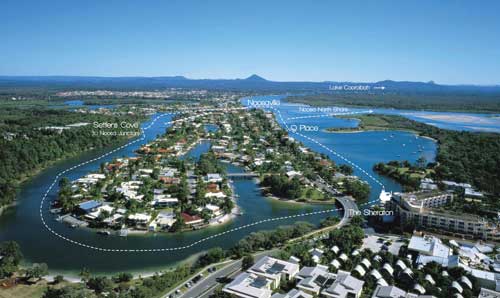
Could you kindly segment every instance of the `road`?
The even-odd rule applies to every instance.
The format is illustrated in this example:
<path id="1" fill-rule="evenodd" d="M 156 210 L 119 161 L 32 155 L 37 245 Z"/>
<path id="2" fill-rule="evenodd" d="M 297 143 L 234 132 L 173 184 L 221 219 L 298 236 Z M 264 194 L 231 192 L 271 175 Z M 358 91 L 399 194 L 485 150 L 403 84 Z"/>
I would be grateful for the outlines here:
<path id="1" fill-rule="evenodd" d="M 237 260 L 229 263 L 222 268 L 204 277 L 185 292 L 175 296 L 177 298 L 208 298 L 219 284 L 218 279 L 225 277 L 232 277 L 239 273 L 241 268 L 241 260 Z M 349 223 L 354 214 L 359 211 L 357 204 L 353 199 L 347 196 L 338 197 L 338 192 L 321 179 L 312 182 L 318 187 L 335 196 L 338 202 L 341 204 L 344 211 L 343 217 L 339 223 L 334 228 L 339 228 Z M 265 256 L 270 255 L 278 249 L 258 253 L 253 255 L 256 261 Z M 164 296 L 166 298 L 175 293 L 176 290 L 184 287 L 185 283 L 192 280 L 193 276 L 191 279 L 187 280 L 176 288 L 171 291 Z M 202 272 L 207 273 L 206 267 Z M 216 265 L 209 266 L 212 267 Z"/>
<path id="2" fill-rule="evenodd" d="M 219 284 L 217 280 L 219 278 L 235 276 L 236 274 L 240 272 L 241 266 L 241 259 L 232 261 L 217 271 L 207 275 L 195 284 L 185 292 L 173 297 L 180 298 L 189 298 L 208 297 L 212 294 L 215 289 Z M 254 254 L 255 261 L 257 261 L 263 257 L 271 255 L 277 252 L 279 249 L 272 249 L 274 250 L 265 251 Z M 176 290 L 182 288 L 187 282 L 193 280 L 191 279 L 187 280 L 180 285 L 163 296 L 165 298 L 166 298 L 175 293 Z M 215 266 L 215 263 L 206 268 L 211 267 Z M 206 275 L 207 270 L 203 270 Z"/>
<path id="3" fill-rule="evenodd" d="M 341 204 L 344 211 L 343 217 L 337 227 L 341 227 L 349 223 L 350 219 L 359 211 L 358 207 L 355 201 L 351 197 L 345 196 L 339 197 L 338 192 L 329 185 L 320 177 L 318 180 L 313 181 L 314 185 L 323 190 L 335 196 L 337 201 Z"/>

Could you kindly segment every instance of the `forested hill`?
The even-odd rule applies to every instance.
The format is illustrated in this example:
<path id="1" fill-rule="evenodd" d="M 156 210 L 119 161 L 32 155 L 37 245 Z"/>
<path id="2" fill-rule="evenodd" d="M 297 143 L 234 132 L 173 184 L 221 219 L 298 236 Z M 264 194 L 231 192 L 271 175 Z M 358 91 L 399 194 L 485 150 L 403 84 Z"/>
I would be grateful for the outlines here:
<path id="1" fill-rule="evenodd" d="M 46 90 L 94 89 L 146 90 L 172 88 L 234 90 L 269 91 L 278 92 L 328 92 L 332 86 L 369 86 L 372 91 L 380 95 L 386 92 L 425 94 L 435 93 L 444 94 L 459 93 L 466 94 L 500 94 L 500 85 L 490 86 L 466 85 L 443 85 L 432 82 L 417 82 L 388 80 L 376 82 L 322 81 L 318 82 L 304 81 L 276 81 L 268 80 L 257 75 L 253 75 L 242 79 L 193 79 L 180 76 L 140 77 L 135 76 L 123 77 L 63 76 L 0 76 L 0 90 L 14 90 L 18 91 L 23 88 L 34 88 L 39 90 Z M 374 89 L 374 87 L 384 87 L 384 89 Z"/>
<path id="2" fill-rule="evenodd" d="M 99 148 L 124 141 L 126 137 L 94 135 L 92 125 L 77 127 L 61 130 L 55 129 L 55 127 L 84 122 L 91 123 L 95 121 L 102 122 L 119 122 L 123 120 L 113 116 L 83 114 L 61 110 L 42 109 L 38 110 L 14 109 L 1 109 L 0 114 L 0 207 L 10 203 L 15 199 L 16 188 L 20 181 L 61 158 L 72 156 L 92 148 Z M 127 116 L 127 122 L 141 120 L 135 116 Z"/>

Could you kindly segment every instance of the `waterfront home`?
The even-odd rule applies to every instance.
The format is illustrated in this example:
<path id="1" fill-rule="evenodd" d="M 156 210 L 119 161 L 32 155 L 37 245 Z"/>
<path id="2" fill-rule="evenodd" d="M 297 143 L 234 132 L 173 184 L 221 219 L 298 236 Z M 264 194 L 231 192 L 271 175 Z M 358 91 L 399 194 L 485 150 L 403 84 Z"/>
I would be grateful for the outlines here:
<path id="1" fill-rule="evenodd" d="M 102 221 L 109 226 L 114 225 L 120 222 L 124 215 L 116 213 L 105 219 Z"/>
<path id="2" fill-rule="evenodd" d="M 100 180 L 105 179 L 105 175 L 103 174 L 90 174 L 88 175 L 83 177 L 76 180 L 75 183 L 80 184 L 87 186 L 90 186 L 95 184 Z"/>
<path id="3" fill-rule="evenodd" d="M 164 230 L 170 228 L 176 221 L 175 214 L 172 212 L 159 212 L 157 216 L 154 220 L 154 223 L 155 221 L 157 227 Z"/>
<path id="4" fill-rule="evenodd" d="M 219 216 L 222 214 L 222 211 L 219 206 L 211 204 L 206 204 L 204 208 L 210 212 L 214 217 Z"/>
<path id="5" fill-rule="evenodd" d="M 239 274 L 232 282 L 223 287 L 223 292 L 234 295 L 234 296 L 244 298 L 270 298 L 272 293 L 271 288 L 271 281 L 265 278 L 249 273 L 245 272 Z"/>
<path id="6" fill-rule="evenodd" d="M 266 256 L 262 258 L 249 269 L 248 272 L 268 279 L 272 281 L 271 289 L 274 289 L 279 287 L 281 280 L 286 281 L 293 280 L 299 271 L 299 265 L 295 263 L 288 262 L 270 257 Z"/>
<path id="7" fill-rule="evenodd" d="M 203 219 L 197 215 L 191 215 L 187 213 L 184 212 L 180 214 L 183 219 L 185 224 L 189 226 L 195 226 L 203 223 Z"/>
<path id="8" fill-rule="evenodd" d="M 137 225 L 144 225 L 148 223 L 151 219 L 151 215 L 143 213 L 136 213 L 134 214 L 130 214 L 127 219 L 133 222 Z"/>
<path id="9" fill-rule="evenodd" d="M 103 212 L 107 212 L 107 214 L 113 214 L 111 213 L 115 210 L 114 209 L 112 206 L 108 205 L 102 205 L 94 209 L 94 211 L 90 212 L 85 215 L 85 218 L 92 220 L 94 220 L 98 218 L 101 214 Z"/>
<path id="10" fill-rule="evenodd" d="M 204 179 L 206 183 L 219 183 L 223 181 L 223 180 L 222 176 L 218 173 L 210 173 L 206 175 Z"/>
<path id="11" fill-rule="evenodd" d="M 78 209 L 84 213 L 90 213 L 97 210 L 97 208 L 101 206 L 102 204 L 101 202 L 94 200 L 90 200 L 81 203 L 78 205 Z"/>

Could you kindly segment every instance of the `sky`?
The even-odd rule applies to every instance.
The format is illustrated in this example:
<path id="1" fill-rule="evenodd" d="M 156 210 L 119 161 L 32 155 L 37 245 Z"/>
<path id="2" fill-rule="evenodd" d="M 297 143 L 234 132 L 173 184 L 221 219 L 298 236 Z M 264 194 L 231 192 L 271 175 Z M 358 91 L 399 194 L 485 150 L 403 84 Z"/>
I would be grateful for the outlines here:
<path id="1" fill-rule="evenodd" d="M 383 80 L 433 81 L 444 84 L 500 84 L 500 1 L 318 1 L 247 1 L 232 0 L 226 1 L 157 0 L 141 1 L 87 0 L 83 1 L 53 0 L 1 0 L 0 5 L 0 75 L 70 75 L 93 76 L 162 76 L 183 75 L 190 78 L 243 78 L 255 74 L 274 81 L 344 81 L 371 82 Z"/>

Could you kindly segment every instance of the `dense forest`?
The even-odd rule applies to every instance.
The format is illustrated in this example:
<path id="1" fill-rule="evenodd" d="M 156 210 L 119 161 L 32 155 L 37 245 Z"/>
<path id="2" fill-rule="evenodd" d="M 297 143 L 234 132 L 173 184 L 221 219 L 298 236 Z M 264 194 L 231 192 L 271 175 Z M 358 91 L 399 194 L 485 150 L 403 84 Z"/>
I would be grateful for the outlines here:
<path id="1" fill-rule="evenodd" d="M 478 132 L 455 131 L 442 129 L 429 125 L 408 119 L 401 116 L 385 115 L 364 115 L 360 117 L 356 116 L 354 117 L 361 119 L 361 128 L 371 128 L 364 125 L 365 119 L 372 119 L 371 122 L 384 123 L 386 129 L 406 130 L 417 131 L 420 135 L 434 138 L 438 143 L 438 150 L 436 159 L 435 176 L 438 180 L 453 180 L 457 182 L 464 182 L 471 183 L 480 190 L 489 192 L 495 195 L 500 195 L 500 134 L 492 133 Z"/>
<path id="2" fill-rule="evenodd" d="M 419 110 L 450 111 L 457 111 L 496 112 L 500 112 L 500 96 L 497 94 L 444 94 L 446 93 L 432 94 L 394 93 L 332 93 L 328 94 L 318 94 L 302 96 L 292 96 L 285 99 L 289 102 L 298 103 L 302 103 L 314 106 L 336 106 L 370 107 Z"/>
<path id="3" fill-rule="evenodd" d="M 93 148 L 99 148 L 125 140 L 125 137 L 113 136 L 94 135 L 95 130 L 92 125 L 94 121 L 101 122 L 119 123 L 124 120 L 119 117 L 93 114 L 85 114 L 62 110 L 46 109 L 38 109 L 32 110 L 8 108 L 0 111 L 0 207 L 10 203 L 15 199 L 17 184 L 38 170 L 59 159 L 71 156 Z M 67 129 L 55 129 L 55 127 L 84 122 L 90 125 L 71 127 Z M 126 122 L 135 122 L 140 121 L 140 117 L 128 115 Z M 118 128 L 111 131 L 122 131 Z"/>

